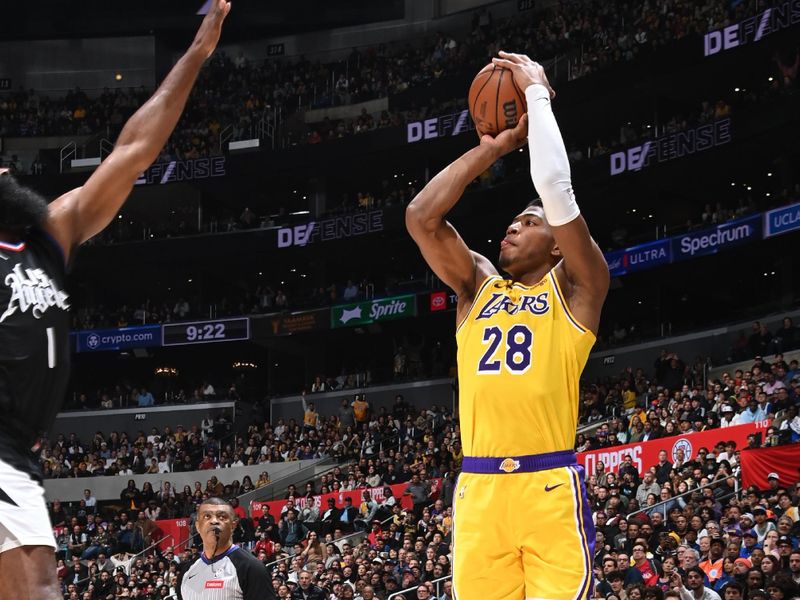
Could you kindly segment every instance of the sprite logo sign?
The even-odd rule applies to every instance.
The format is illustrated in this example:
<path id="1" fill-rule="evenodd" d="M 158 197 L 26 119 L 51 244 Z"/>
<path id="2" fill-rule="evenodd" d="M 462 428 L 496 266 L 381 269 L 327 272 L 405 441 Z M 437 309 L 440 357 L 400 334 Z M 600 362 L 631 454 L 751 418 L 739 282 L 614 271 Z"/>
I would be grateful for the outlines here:
<path id="1" fill-rule="evenodd" d="M 331 327 L 336 328 L 365 325 L 377 322 L 416 316 L 416 295 L 411 295 L 402 296 L 366 301 L 333 307 L 331 311 Z"/>

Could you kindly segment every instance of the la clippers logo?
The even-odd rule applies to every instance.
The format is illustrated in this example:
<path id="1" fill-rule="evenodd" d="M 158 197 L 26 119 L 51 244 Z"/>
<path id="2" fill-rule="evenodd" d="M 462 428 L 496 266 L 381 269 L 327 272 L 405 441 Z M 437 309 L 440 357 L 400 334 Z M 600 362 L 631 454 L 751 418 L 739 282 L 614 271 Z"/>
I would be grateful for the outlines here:
<path id="1" fill-rule="evenodd" d="M 446 310 L 447 300 L 446 292 L 433 292 L 430 297 L 430 311 L 437 311 Z"/>
<path id="2" fill-rule="evenodd" d="M 18 311 L 24 313 L 30 309 L 34 318 L 39 319 L 48 308 L 55 306 L 64 310 L 69 310 L 68 294 L 58 289 L 56 285 L 42 269 L 24 269 L 19 262 L 5 278 L 5 283 L 11 290 L 11 295 L 7 308 L 0 318 L 0 323 Z"/>
<path id="3" fill-rule="evenodd" d="M 205 582 L 205 588 L 208 589 L 222 589 L 224 586 L 224 581 L 222 580 L 210 580 Z"/>
<path id="4" fill-rule="evenodd" d="M 678 460 L 677 451 L 681 448 L 684 452 L 684 460 L 689 460 L 693 457 L 692 453 L 693 449 L 691 442 L 685 438 L 679 438 L 674 444 L 671 453 L 673 460 Z"/>

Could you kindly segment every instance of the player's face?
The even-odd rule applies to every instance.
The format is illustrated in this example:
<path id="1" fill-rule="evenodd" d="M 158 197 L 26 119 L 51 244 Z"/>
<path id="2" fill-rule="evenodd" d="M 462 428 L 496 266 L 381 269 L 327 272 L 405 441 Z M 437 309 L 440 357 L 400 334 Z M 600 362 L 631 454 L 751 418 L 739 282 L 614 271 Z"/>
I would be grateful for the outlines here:
<path id="1" fill-rule="evenodd" d="M 501 242 L 500 253 L 498 263 L 500 267 L 514 277 L 518 277 L 527 272 L 538 268 L 544 263 L 551 262 L 556 246 L 552 231 L 545 218 L 542 207 L 529 207 L 522 213 L 516 216 L 507 229 L 505 238 Z"/>
<path id="2" fill-rule="evenodd" d="M 198 510 L 196 526 L 203 540 L 214 540 L 215 537 L 214 530 L 218 528 L 220 532 L 219 538 L 221 547 L 224 546 L 231 537 L 236 518 L 231 507 L 226 505 L 202 504 Z"/>

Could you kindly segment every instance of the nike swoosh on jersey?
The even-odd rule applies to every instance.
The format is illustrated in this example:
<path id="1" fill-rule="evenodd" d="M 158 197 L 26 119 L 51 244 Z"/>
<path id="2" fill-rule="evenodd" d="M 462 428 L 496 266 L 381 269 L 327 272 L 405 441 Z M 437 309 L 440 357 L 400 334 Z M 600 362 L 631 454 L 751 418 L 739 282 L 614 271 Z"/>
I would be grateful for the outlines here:
<path id="1" fill-rule="evenodd" d="M 560 483 L 553 486 L 546 485 L 545 488 L 545 492 L 549 492 L 563 485 L 563 483 Z"/>

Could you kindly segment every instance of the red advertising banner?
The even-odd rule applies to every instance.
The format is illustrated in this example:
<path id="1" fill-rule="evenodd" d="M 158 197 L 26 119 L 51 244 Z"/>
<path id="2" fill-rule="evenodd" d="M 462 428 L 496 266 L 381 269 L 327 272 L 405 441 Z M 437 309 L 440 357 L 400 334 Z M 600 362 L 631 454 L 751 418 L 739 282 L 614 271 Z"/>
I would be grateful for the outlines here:
<path id="1" fill-rule="evenodd" d="M 779 483 L 781 487 L 788 487 L 800 481 L 800 443 L 794 443 L 780 446 L 764 448 L 755 448 L 743 450 L 740 455 L 742 484 L 745 488 L 754 485 L 761 489 L 769 489 L 768 478 L 769 473 L 776 473 L 779 477 Z"/>
<path id="2" fill-rule="evenodd" d="M 641 475 L 652 466 L 658 463 L 658 454 L 661 449 L 668 451 L 668 460 L 674 461 L 677 457 L 677 449 L 683 449 L 685 460 L 692 460 L 696 455 L 699 448 L 704 447 L 710 450 L 720 441 L 734 441 L 738 450 L 746 447 L 748 435 L 764 430 L 769 426 L 769 421 L 761 421 L 753 423 L 738 425 L 725 428 L 718 428 L 705 431 L 635 443 L 578 453 L 577 462 L 585 467 L 587 477 L 594 473 L 597 462 L 603 462 L 607 472 L 617 472 L 626 455 L 631 455 L 632 463 L 638 470 Z"/>
<path id="3" fill-rule="evenodd" d="M 158 546 L 163 551 L 168 547 L 172 546 L 176 553 L 182 551 L 190 535 L 189 518 L 182 518 L 180 519 L 172 519 L 158 520 L 155 522 L 161 532 L 154 534 L 154 540 L 165 538 Z"/>
<path id="4" fill-rule="evenodd" d="M 364 490 L 369 491 L 373 500 L 379 503 L 384 501 L 383 486 L 374 488 L 365 488 L 349 491 L 344 491 L 314 496 L 313 501 L 322 512 L 327 505 L 327 499 L 335 498 L 337 507 L 343 507 L 345 498 L 351 498 L 353 506 L 357 508 L 361 505 Z M 286 499 L 271 501 L 251 501 L 250 506 L 250 516 L 255 520 L 260 518 L 265 512 L 269 512 L 278 523 L 282 509 L 286 504 Z M 409 496 L 402 495 L 408 484 L 403 483 L 389 486 L 402 507 L 410 509 L 413 505 Z M 432 496 L 432 502 L 437 496 L 442 481 L 437 478 L 430 481 Z M 300 496 L 295 496 L 295 505 L 300 509 L 305 508 L 307 498 Z"/>

